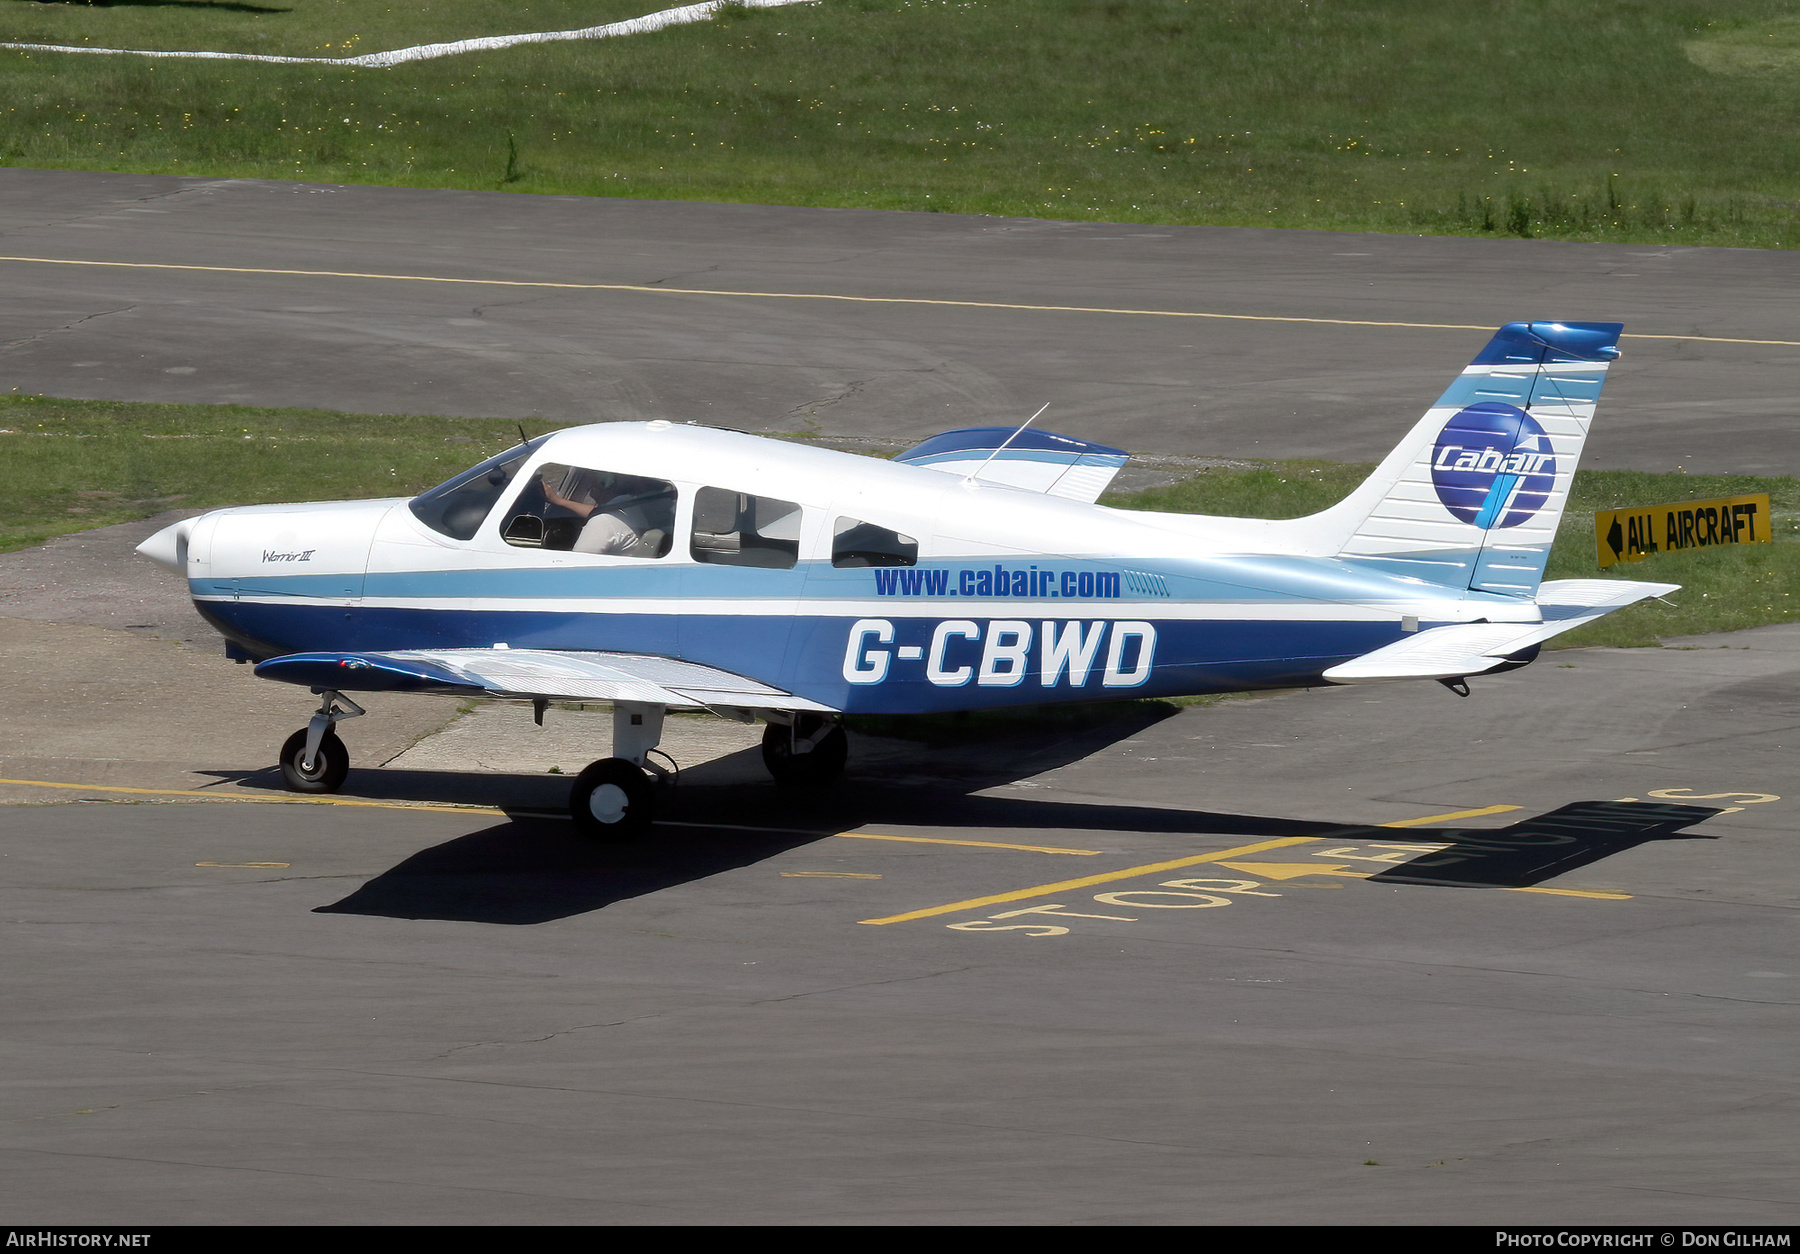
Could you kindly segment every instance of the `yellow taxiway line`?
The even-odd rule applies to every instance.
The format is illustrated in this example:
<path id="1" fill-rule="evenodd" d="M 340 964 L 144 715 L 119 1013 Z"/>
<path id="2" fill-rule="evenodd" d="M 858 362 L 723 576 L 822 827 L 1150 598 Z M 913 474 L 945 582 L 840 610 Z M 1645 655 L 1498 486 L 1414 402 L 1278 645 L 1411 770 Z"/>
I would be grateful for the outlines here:
<path id="1" fill-rule="evenodd" d="M 1097 856 L 1104 851 L 980 841 L 961 839 L 916 837 L 857 832 L 835 833 L 836 838 L 962 846 L 1067 855 L 1086 856 Z"/>
<path id="2" fill-rule="evenodd" d="M 189 789 L 159 789 L 0 778 L 0 785 L 7 785 L 117 794 L 178 797 L 209 802 L 268 804 L 328 805 L 446 813 L 507 813 L 498 807 L 453 803 L 420 804 L 327 797 L 271 796 L 244 796 Z M 1198 864 L 1237 858 L 1275 848 L 1319 841 L 1326 837 L 1289 837 L 1240 848 L 1050 884 L 1006 894 L 960 902 L 862 923 L 886 924 L 1041 895 Z M 946 838 L 915 837 L 861 832 L 819 833 L 820 838 L 854 839 L 987 848 L 1058 855 L 1097 856 L 1103 851 Z M 1397 828 L 1475 817 L 1519 809 L 1510 804 L 1391 822 L 1379 826 Z M 1595 891 L 1533 887 L 1517 887 L 1504 890 L 1611 900 L 1630 900 L 1630 895 Z M 1316 872 L 1360 877 L 1358 873 L 1324 868 Z M 705 824 L 678 823 L 682 826 L 728 826 Z"/>
<path id="3" fill-rule="evenodd" d="M 1481 817 L 1518 810 L 1521 806 L 1513 805 L 1496 805 L 1486 807 L 1426 816 L 1412 819 L 1400 820 L 1376 825 L 1387 828 L 1403 828 L 1470 818 Z"/>
<path id="4" fill-rule="evenodd" d="M 136 795 L 173 796 L 212 802 L 271 804 L 327 805 L 441 812 L 506 813 L 497 807 L 450 803 L 421 804 L 326 797 L 308 797 L 288 795 L 248 796 L 215 793 L 192 789 L 160 789 L 96 785 L 49 781 L 0 778 L 0 784 L 80 791 Z"/>
<path id="5" fill-rule="evenodd" d="M 284 794 L 261 796 L 222 794 L 193 789 L 160 789 L 95 785 L 50 781 L 0 778 L 0 784 L 90 792 L 178 797 L 211 802 L 324 805 L 444 812 L 507 813 L 498 807 L 456 803 L 410 803 Z M 946 838 L 934 838 L 855 832 L 832 833 L 789 829 L 742 828 L 735 825 L 684 823 L 676 822 L 673 826 L 728 828 L 732 830 L 780 830 L 822 839 L 835 838 L 975 847 L 1062 855 L 1097 856 L 1104 851 Z M 567 818 L 564 814 L 543 816 Z"/>
<path id="6" fill-rule="evenodd" d="M 0 255 L 0 263 L 9 263 L 287 277 L 334 278 L 515 288 L 786 300 L 804 300 L 885 305 L 906 305 L 1036 312 L 1345 326 L 1396 329 L 1492 331 L 1491 324 L 1452 324 L 1298 316 L 1238 314 L 1204 311 L 1143 309 L 829 293 L 699 289 L 633 284 L 584 283 L 561 281 L 458 277 L 374 272 L 359 272 L 169 263 L 150 263 Z M 1800 341 L 1632 332 L 1621 338 L 1800 347 Z"/>
<path id="7" fill-rule="evenodd" d="M 1275 839 L 1233 849 L 1144 865 L 1082 878 L 1062 881 L 1009 892 L 932 907 L 883 918 L 859 921 L 869 925 L 884 925 L 1011 902 L 1211 862 L 1250 855 L 1268 850 L 1317 841 L 1322 837 L 1289 837 Z"/>
<path id="8" fill-rule="evenodd" d="M 782 828 L 677 820 L 659 821 L 657 825 L 692 828 L 758 832 L 787 835 L 809 836 L 820 839 L 835 838 L 962 846 L 1078 856 L 1097 856 L 1104 851 L 980 841 L 963 839 L 904 836 L 861 832 L 820 832 L 812 829 Z"/>
<path id="9" fill-rule="evenodd" d="M 1098 875 L 1061 881 L 860 922 L 867 925 L 887 925 L 1080 889 L 1099 884 L 1159 873 L 1199 864 L 1226 862 L 1270 850 L 1341 837 L 1301 836 L 1281 838 L 1212 853 L 1128 868 Z M 1404 828 L 1502 813 L 1522 808 L 1515 805 L 1498 805 L 1401 820 L 1378 825 L 1385 828 Z M 1568 889 L 1520 887 L 1505 890 L 1612 900 L 1630 900 L 1629 895 Z M 1308 874 L 1337 874 L 1368 878 L 1365 874 L 1344 871 L 1339 868 L 1321 868 Z"/>

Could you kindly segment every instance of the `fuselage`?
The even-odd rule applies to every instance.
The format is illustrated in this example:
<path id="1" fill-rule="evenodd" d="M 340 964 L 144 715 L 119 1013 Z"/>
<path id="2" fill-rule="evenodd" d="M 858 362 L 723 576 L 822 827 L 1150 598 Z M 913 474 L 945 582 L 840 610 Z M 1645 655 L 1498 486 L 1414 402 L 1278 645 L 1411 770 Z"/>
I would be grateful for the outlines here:
<path id="1" fill-rule="evenodd" d="M 496 459 L 475 479 L 412 499 L 227 508 L 181 524 L 165 556 L 186 575 L 197 607 L 239 649 L 257 660 L 297 652 L 507 647 L 644 653 L 705 663 L 850 712 L 902 713 L 1323 684 L 1322 670 L 1433 626 L 1482 620 L 1537 622 L 1533 601 L 1429 583 L 1353 559 L 1309 552 L 1278 524 L 1122 511 L 860 456 L 729 432 L 663 423 L 618 423 L 564 430 Z"/>

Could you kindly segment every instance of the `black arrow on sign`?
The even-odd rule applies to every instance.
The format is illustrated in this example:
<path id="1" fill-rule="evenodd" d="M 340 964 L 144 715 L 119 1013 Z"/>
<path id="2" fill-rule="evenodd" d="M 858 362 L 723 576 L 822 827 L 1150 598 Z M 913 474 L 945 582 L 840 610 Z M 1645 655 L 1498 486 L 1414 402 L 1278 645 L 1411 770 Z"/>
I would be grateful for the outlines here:
<path id="1" fill-rule="evenodd" d="M 1607 542 L 1617 559 L 1623 556 L 1624 534 L 1616 515 L 1606 536 Z"/>

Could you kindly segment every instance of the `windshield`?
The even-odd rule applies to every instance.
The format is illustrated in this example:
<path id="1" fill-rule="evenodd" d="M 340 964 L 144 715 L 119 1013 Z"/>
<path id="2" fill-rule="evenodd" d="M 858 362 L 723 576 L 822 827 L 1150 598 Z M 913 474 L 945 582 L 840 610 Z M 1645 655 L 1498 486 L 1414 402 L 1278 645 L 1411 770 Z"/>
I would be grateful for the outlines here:
<path id="1" fill-rule="evenodd" d="M 518 470 L 548 435 L 537 438 L 491 458 L 413 499 L 408 505 L 415 516 L 433 530 L 457 540 L 469 540 L 473 537 Z"/>

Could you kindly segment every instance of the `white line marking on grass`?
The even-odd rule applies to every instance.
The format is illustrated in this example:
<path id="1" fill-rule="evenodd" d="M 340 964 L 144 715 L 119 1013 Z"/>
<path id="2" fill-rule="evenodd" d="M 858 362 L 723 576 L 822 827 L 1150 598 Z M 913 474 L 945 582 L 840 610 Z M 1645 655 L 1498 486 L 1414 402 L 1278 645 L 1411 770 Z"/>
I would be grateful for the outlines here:
<path id="1" fill-rule="evenodd" d="M 708 20 L 727 0 L 706 0 L 702 3 L 682 6 L 623 21 L 581 29 L 476 38 L 417 46 L 347 58 L 315 58 L 227 52 L 138 50 L 7 42 L 0 42 L 0 47 L 22 50 L 170 58 L 215 59 L 277 63 L 383 68 L 408 62 L 535 43 L 605 38 L 652 32 L 672 26 Z M 747 8 L 771 8 L 817 0 L 736 0 Z"/>

